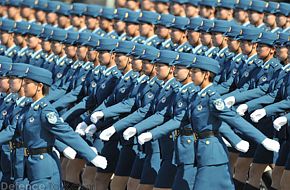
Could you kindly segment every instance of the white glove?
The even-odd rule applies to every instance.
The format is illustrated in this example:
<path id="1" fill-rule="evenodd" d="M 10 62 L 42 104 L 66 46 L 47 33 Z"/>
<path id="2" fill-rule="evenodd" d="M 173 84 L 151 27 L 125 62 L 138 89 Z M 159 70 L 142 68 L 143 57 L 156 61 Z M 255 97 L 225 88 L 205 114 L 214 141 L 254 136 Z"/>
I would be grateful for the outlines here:
<path id="1" fill-rule="evenodd" d="M 125 140 L 128 140 L 136 134 L 137 132 L 136 128 L 132 127 L 127 128 L 123 133 L 123 136 Z"/>
<path id="2" fill-rule="evenodd" d="M 235 104 L 235 97 L 233 96 L 231 96 L 229 97 L 225 99 L 224 98 L 225 105 L 229 108 Z"/>
<path id="3" fill-rule="evenodd" d="M 278 131 L 280 131 L 281 127 L 285 125 L 286 123 L 287 125 L 287 121 L 288 122 L 286 117 L 285 116 L 281 116 L 281 117 L 276 118 L 273 123 L 274 128 Z"/>
<path id="4" fill-rule="evenodd" d="M 98 112 L 94 112 L 90 117 L 91 122 L 95 123 L 99 122 L 97 121 L 101 119 L 105 116 L 104 115 L 102 111 L 96 111 Z"/>
<path id="5" fill-rule="evenodd" d="M 262 144 L 267 150 L 275 152 L 279 152 L 280 146 L 279 142 L 276 141 L 268 138 L 266 138 L 262 143 Z"/>
<path id="6" fill-rule="evenodd" d="M 93 124 L 89 125 L 85 130 L 85 134 L 90 135 L 88 136 L 93 136 L 96 131 L 97 131 L 97 127 Z"/>
<path id="7" fill-rule="evenodd" d="M 53 152 L 55 152 L 58 158 L 60 159 L 60 154 L 58 150 L 54 147 L 52 148 Z"/>
<path id="8" fill-rule="evenodd" d="M 97 155 L 92 161 L 91 162 L 94 166 L 104 169 L 107 167 L 107 161 L 105 157 Z M 92 150 L 97 154 L 98 154 L 98 153 L 95 147 L 91 147 Z"/>
<path id="9" fill-rule="evenodd" d="M 250 146 L 248 142 L 243 140 L 241 140 L 235 147 L 235 149 L 241 152 L 245 153 L 249 150 L 249 146 Z"/>
<path id="10" fill-rule="evenodd" d="M 104 141 L 109 141 L 109 140 L 111 137 L 116 131 L 117 130 L 113 127 L 115 126 L 112 126 L 108 128 L 104 130 L 103 130 L 99 136 L 100 139 Z"/>
<path id="11" fill-rule="evenodd" d="M 75 130 L 75 132 L 82 136 L 86 135 L 85 134 L 85 129 L 87 128 L 87 124 L 84 122 L 82 122 L 78 124 Z"/>
<path id="12" fill-rule="evenodd" d="M 73 149 L 70 147 L 68 147 L 64 149 L 63 153 L 65 157 L 71 160 L 74 160 L 76 156 L 77 152 Z"/>
<path id="13" fill-rule="evenodd" d="M 148 132 L 144 133 L 142 133 L 142 134 L 138 136 L 138 143 L 141 145 L 145 144 L 144 143 L 149 141 L 152 140 L 153 136 L 152 137 L 152 133 Z"/>
<path id="14" fill-rule="evenodd" d="M 222 138 L 223 141 L 227 147 L 232 147 L 230 143 L 223 137 Z"/>
<path id="15" fill-rule="evenodd" d="M 257 109 L 259 110 L 255 110 L 250 116 L 252 121 L 256 123 L 258 123 L 260 119 L 262 119 L 265 115 L 266 117 L 266 110 L 264 109 Z"/>
<path id="16" fill-rule="evenodd" d="M 248 110 L 248 105 L 246 104 L 242 104 L 240 105 L 239 105 L 236 111 L 240 116 L 244 116 L 246 111 Z"/>

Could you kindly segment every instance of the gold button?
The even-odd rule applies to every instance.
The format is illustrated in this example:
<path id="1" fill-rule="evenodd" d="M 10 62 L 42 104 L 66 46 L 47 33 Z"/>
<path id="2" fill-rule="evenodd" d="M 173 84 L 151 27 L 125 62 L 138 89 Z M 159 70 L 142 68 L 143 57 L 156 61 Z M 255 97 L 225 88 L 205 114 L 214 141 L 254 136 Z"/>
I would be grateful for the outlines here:
<path id="1" fill-rule="evenodd" d="M 169 138 L 173 138 L 172 134 L 171 136 L 170 134 Z"/>
<path id="2" fill-rule="evenodd" d="M 189 140 L 188 138 L 187 143 L 190 144 L 191 142 L 190 138 Z"/>
<path id="3" fill-rule="evenodd" d="M 40 155 L 40 159 L 43 160 L 44 158 L 44 156 L 42 155 Z"/>
<path id="4" fill-rule="evenodd" d="M 207 145 L 210 144 L 210 141 L 207 140 L 206 143 Z"/>

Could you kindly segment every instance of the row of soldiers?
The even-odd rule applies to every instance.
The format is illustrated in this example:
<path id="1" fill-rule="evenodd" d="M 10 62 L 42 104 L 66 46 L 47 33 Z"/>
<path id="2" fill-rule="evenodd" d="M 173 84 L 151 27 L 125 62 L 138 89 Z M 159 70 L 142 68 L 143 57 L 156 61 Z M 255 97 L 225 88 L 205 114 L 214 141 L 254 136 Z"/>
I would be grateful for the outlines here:
<path id="1" fill-rule="evenodd" d="M 11 62 L 4 59 L 1 65 L 1 95 L 3 99 L 1 106 L 3 126 L 0 135 L 3 142 L 1 153 L 2 184 L 16 184 L 16 189 L 22 189 L 29 184 L 31 189 L 43 186 L 47 189 L 62 189 L 61 176 L 64 181 L 65 188 L 108 189 L 146 189 L 258 189 L 265 168 L 273 170 L 272 184 L 265 184 L 273 189 L 288 189 L 287 178 L 289 178 L 289 146 L 286 126 L 288 115 L 279 118 L 279 114 L 286 115 L 288 107 L 288 91 L 289 4 L 258 1 L 201 1 L 194 5 L 194 1 L 173 1 L 169 4 L 191 6 L 200 9 L 200 17 L 187 18 L 182 15 L 161 14 L 151 11 L 134 11 L 122 8 L 117 9 L 76 3 L 71 5 L 55 1 L 24 1 L 3 1 L 1 8 L 1 15 L 7 15 L 11 19 L 2 18 L 0 23 L 1 37 L 1 55 L 12 58 Z M 238 20 L 234 23 L 220 15 L 233 15 L 234 8 L 249 15 L 251 23 Z M 101 156 L 97 156 L 70 130 L 68 124 L 91 146 L 95 147 Z M 280 27 L 268 27 L 262 22 L 265 10 L 269 16 Z M 55 146 L 63 154 L 60 165 L 51 146 Z M 31 80 L 39 84 L 32 90 L 28 88 Z M 18 88 L 13 87 L 14 78 L 21 79 Z M 42 133 L 30 126 L 43 127 L 46 131 Z M 157 4 L 168 5 L 168 1 L 153 1 Z M 218 18 L 224 20 L 213 20 L 216 8 Z M 23 158 L 27 169 L 23 170 Z M 127 1 L 128 5 L 139 2 Z M 282 147 L 278 155 L 279 147 L 278 140 Z M 92 162 L 87 164 L 83 157 Z M 13 110 L 22 111 L 19 115 Z M 228 153 L 225 144 L 230 147 Z M 208 18 L 204 13 L 210 13 Z"/>

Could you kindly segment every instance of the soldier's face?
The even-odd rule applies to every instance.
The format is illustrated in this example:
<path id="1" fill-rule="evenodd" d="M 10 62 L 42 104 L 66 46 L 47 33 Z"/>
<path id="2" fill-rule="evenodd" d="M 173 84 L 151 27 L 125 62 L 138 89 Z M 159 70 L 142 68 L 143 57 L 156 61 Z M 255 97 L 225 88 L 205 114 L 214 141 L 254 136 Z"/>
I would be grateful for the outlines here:
<path id="1" fill-rule="evenodd" d="M 184 81 L 189 75 L 190 77 L 190 70 L 183 66 L 175 66 L 174 75 L 175 78 L 179 81 Z"/>
<path id="2" fill-rule="evenodd" d="M 217 18 L 223 20 L 227 20 L 232 13 L 232 10 L 224 8 L 217 8 L 217 12 L 216 15 L 217 13 Z"/>
<path id="3" fill-rule="evenodd" d="M 74 15 L 71 17 L 71 22 L 73 26 L 77 27 L 80 26 L 81 22 L 81 20 L 78 16 Z"/>
<path id="4" fill-rule="evenodd" d="M 130 9 L 132 10 L 139 9 L 139 2 L 134 1 L 130 0 L 126 2 L 126 6 Z"/>
<path id="5" fill-rule="evenodd" d="M 117 31 L 115 32 L 121 33 L 125 32 L 126 24 L 126 23 L 122 21 L 119 21 L 114 24 L 114 29 Z"/>
<path id="6" fill-rule="evenodd" d="M 187 4 L 186 7 L 185 12 L 186 10 L 186 16 L 189 17 L 194 17 L 198 15 L 199 13 L 199 8 L 189 4 Z"/>
<path id="7" fill-rule="evenodd" d="M 276 16 L 273 14 L 266 13 L 264 19 L 264 23 L 265 23 L 269 26 L 274 26 L 276 23 Z"/>
<path id="8" fill-rule="evenodd" d="M 41 43 L 42 49 L 46 52 L 50 52 L 51 50 L 51 43 L 48 41 L 43 40 Z"/>
<path id="9" fill-rule="evenodd" d="M 210 15 L 213 9 L 213 8 L 205 6 L 201 6 L 200 8 L 200 12 L 199 13 L 201 17 L 208 18 Z"/>
<path id="10" fill-rule="evenodd" d="M 116 7 L 125 7 L 126 3 L 126 0 L 117 0 L 116 3 Z"/>
<path id="11" fill-rule="evenodd" d="M 155 73 L 156 72 L 154 68 L 154 65 L 147 60 L 142 60 L 142 69 L 147 76 L 148 76 L 154 72 Z"/>
<path id="12" fill-rule="evenodd" d="M 160 13 L 160 14 L 165 12 L 166 10 L 167 12 L 169 7 L 167 3 L 157 2 L 155 2 L 155 8 L 156 12 Z"/>
<path id="13" fill-rule="evenodd" d="M 247 55 L 252 52 L 253 48 L 254 48 L 252 43 L 248 41 L 242 41 L 241 43 L 242 53 L 246 55 Z"/>
<path id="14" fill-rule="evenodd" d="M 264 59 L 268 57 L 270 53 L 271 49 L 272 48 L 268 46 L 263 44 L 258 44 L 257 49 L 258 56 L 260 59 Z"/>
<path id="15" fill-rule="evenodd" d="M 202 33 L 201 36 L 201 41 L 202 45 L 207 46 L 208 46 L 212 43 L 211 34 L 207 33 Z"/>
<path id="16" fill-rule="evenodd" d="M 124 68 L 128 65 L 126 64 L 129 64 L 129 57 L 126 56 L 122 54 L 116 54 L 115 60 L 118 68 L 120 70 L 126 69 Z"/>
<path id="17" fill-rule="evenodd" d="M 23 85 L 24 93 L 26 97 L 31 97 L 35 96 L 36 92 L 38 91 L 42 91 L 42 88 L 37 87 L 40 85 L 38 83 L 30 79 L 24 79 Z"/>
<path id="18" fill-rule="evenodd" d="M 176 43 L 180 42 L 184 34 L 184 32 L 180 30 L 176 29 L 172 29 L 170 34 L 172 42 L 175 43 Z"/>
<path id="19" fill-rule="evenodd" d="M 231 39 L 229 39 L 228 42 L 228 46 L 230 51 L 232 52 L 236 52 L 239 48 L 240 45 L 240 41 L 235 40 Z"/>
<path id="20" fill-rule="evenodd" d="M 224 36 L 223 35 L 219 33 L 216 33 L 212 35 L 212 37 L 213 45 L 217 47 L 221 46 L 222 42 L 223 44 Z"/>
<path id="21" fill-rule="evenodd" d="M 236 11 L 235 9 L 234 16 L 237 21 L 242 23 L 245 22 L 248 17 L 248 13 L 245 11 L 241 9 L 237 9 Z"/>
<path id="22" fill-rule="evenodd" d="M 142 60 L 138 59 L 133 59 L 132 62 L 132 67 L 133 71 L 138 72 L 140 72 L 142 69 Z"/>
<path id="23" fill-rule="evenodd" d="M 39 39 L 37 37 L 31 36 L 28 38 L 28 44 L 29 48 L 34 49 L 36 48 L 39 43 Z"/>
<path id="24" fill-rule="evenodd" d="M 63 44 L 60 43 L 55 41 L 55 42 L 52 43 L 52 47 L 51 48 L 53 52 L 57 55 L 61 53 L 63 49 Z"/>
<path id="25" fill-rule="evenodd" d="M 46 19 L 46 13 L 45 12 L 41 10 L 37 10 L 35 14 L 36 19 L 41 22 L 44 22 Z"/>
<path id="26" fill-rule="evenodd" d="M 250 11 L 250 18 L 249 18 L 251 23 L 255 24 L 256 23 L 257 23 L 261 20 L 263 20 L 264 16 L 265 15 L 254 11 Z"/>
<path id="27" fill-rule="evenodd" d="M 57 19 L 57 14 L 52 12 L 51 12 L 46 15 L 46 19 L 48 23 L 54 25 Z"/>
<path id="28" fill-rule="evenodd" d="M 25 37 L 21 35 L 17 34 L 14 36 L 14 41 L 16 45 L 20 45 L 19 46 L 25 42 Z"/>
<path id="29" fill-rule="evenodd" d="M 165 80 L 172 71 L 171 72 L 171 67 L 167 65 L 161 63 L 157 63 L 155 69 L 156 67 L 157 77 L 159 80 Z"/>
<path id="30" fill-rule="evenodd" d="M 289 46 L 288 48 L 286 47 L 279 47 L 275 50 L 277 50 L 276 53 L 277 58 L 281 61 L 285 62 L 288 58 Z"/>
<path id="31" fill-rule="evenodd" d="M 9 78 L 5 77 L 1 77 L 0 80 L 0 91 L 3 92 L 7 92 L 9 89 Z"/>
<path id="32" fill-rule="evenodd" d="M 170 29 L 167 28 L 163 26 L 159 25 L 157 25 L 157 29 L 156 32 L 159 37 L 164 39 L 168 37 L 170 34 Z"/>
<path id="33" fill-rule="evenodd" d="M 102 51 L 104 52 L 99 52 L 99 56 L 100 64 L 103 65 L 108 65 L 110 62 L 111 58 L 111 54 L 107 51 Z"/>
<path id="34" fill-rule="evenodd" d="M 153 26 L 149 24 L 145 23 L 143 23 L 139 25 L 141 35 L 143 36 L 147 36 L 148 35 L 150 31 L 152 31 Z"/>
<path id="35" fill-rule="evenodd" d="M 278 14 L 276 18 L 276 20 L 278 27 L 282 27 L 286 25 L 285 24 L 287 23 L 287 17 L 281 14 Z M 289 18 L 288 19 L 289 21 Z"/>
<path id="36" fill-rule="evenodd" d="M 65 16 L 62 15 L 58 17 L 58 24 L 60 27 L 64 27 L 67 23 L 68 21 L 69 23 L 69 18 Z"/>
<path id="37" fill-rule="evenodd" d="M 188 40 L 191 45 L 193 45 L 197 44 L 200 38 L 200 33 L 198 32 L 192 31 L 188 31 L 187 38 L 188 36 Z"/>
<path id="38" fill-rule="evenodd" d="M 205 72 L 202 72 L 200 69 L 196 68 L 192 68 L 191 71 L 191 76 L 193 81 L 196 86 L 200 86 L 201 84 L 204 80 L 205 76 Z"/>
<path id="39" fill-rule="evenodd" d="M 151 11 L 154 9 L 154 5 L 153 2 L 152 2 L 149 0 L 145 0 L 141 1 L 141 8 L 142 10 Z"/>
<path id="40" fill-rule="evenodd" d="M 139 26 L 137 24 L 127 23 L 126 32 L 129 36 L 134 36 L 134 35 L 137 29 L 138 30 L 139 30 Z"/>
<path id="41" fill-rule="evenodd" d="M 186 11 L 185 10 L 183 5 L 178 3 L 172 3 L 170 7 L 170 10 L 171 14 L 175 15 L 176 16 L 180 16 L 182 12 Z"/>
<path id="42" fill-rule="evenodd" d="M 88 28 L 89 29 L 94 30 L 96 25 L 97 23 L 98 25 L 98 20 L 95 18 L 88 16 L 86 18 L 86 25 Z"/>
<path id="43" fill-rule="evenodd" d="M 31 12 L 31 8 L 26 7 L 22 7 L 21 10 L 21 16 L 25 18 L 28 18 L 30 15 L 32 11 Z"/>
<path id="44" fill-rule="evenodd" d="M 76 56 L 76 53 L 77 47 L 71 45 L 67 45 L 65 49 L 66 55 L 70 58 L 72 58 Z"/>
<path id="45" fill-rule="evenodd" d="M 5 32 L 1 32 L 1 43 L 5 45 L 8 43 L 10 36 L 10 34 Z"/>
<path id="46" fill-rule="evenodd" d="M 9 87 L 11 92 L 16 93 L 20 91 L 22 86 L 22 82 L 23 80 L 19 78 L 15 77 L 10 77 L 9 80 Z"/>
<path id="47" fill-rule="evenodd" d="M 104 18 L 101 18 L 101 22 L 100 27 L 101 29 L 106 30 L 110 25 L 110 21 Z"/>
<path id="48" fill-rule="evenodd" d="M 98 52 L 94 50 L 89 50 L 88 53 L 88 60 L 92 62 L 93 62 L 97 61 L 95 60 L 98 59 Z"/>
<path id="49" fill-rule="evenodd" d="M 8 13 L 8 18 L 12 19 L 18 14 L 19 14 L 20 11 L 19 8 L 13 7 L 9 7 L 8 10 L 7 15 Z"/>
<path id="50" fill-rule="evenodd" d="M 82 46 L 77 49 L 77 53 L 78 59 L 83 60 L 85 60 L 87 54 L 88 48 L 84 46 Z"/>

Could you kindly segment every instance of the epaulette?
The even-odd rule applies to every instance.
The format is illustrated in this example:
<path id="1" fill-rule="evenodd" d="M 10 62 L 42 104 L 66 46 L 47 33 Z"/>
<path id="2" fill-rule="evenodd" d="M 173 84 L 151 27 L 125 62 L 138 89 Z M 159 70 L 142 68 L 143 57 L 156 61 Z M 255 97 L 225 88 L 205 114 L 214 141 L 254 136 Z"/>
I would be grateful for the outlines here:
<path id="1" fill-rule="evenodd" d="M 208 90 L 207 93 L 210 97 L 214 95 L 216 93 L 214 91 Z"/>

